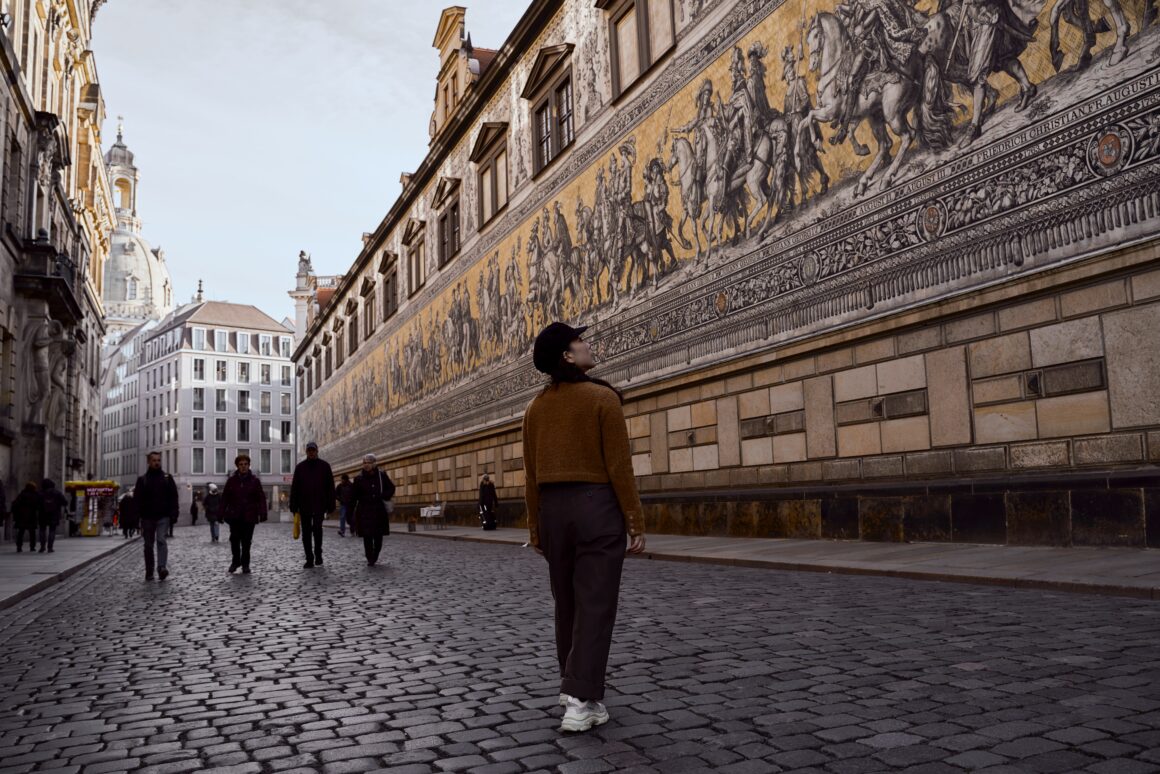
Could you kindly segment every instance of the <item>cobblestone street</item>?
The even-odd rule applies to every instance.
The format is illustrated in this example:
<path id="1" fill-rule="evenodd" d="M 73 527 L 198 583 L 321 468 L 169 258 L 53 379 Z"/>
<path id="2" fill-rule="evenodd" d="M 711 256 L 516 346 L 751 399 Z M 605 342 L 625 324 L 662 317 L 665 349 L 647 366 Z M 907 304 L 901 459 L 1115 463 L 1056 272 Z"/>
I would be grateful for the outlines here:
<path id="1" fill-rule="evenodd" d="M 560 735 L 546 564 L 528 549 L 392 535 L 385 543 L 386 566 L 366 567 L 361 542 L 326 532 L 325 565 L 308 572 L 285 524 L 257 529 L 252 576 L 227 575 L 228 543 L 209 544 L 207 530 L 180 529 L 170 544 L 170 580 L 145 584 L 139 546 L 102 560 L 65 582 L 4 612 L 0 629 L 0 771 L 308 771 L 637 772 L 1091 771 L 1112 774 L 1160 771 L 1160 609 L 1155 602 L 962 585 L 633 560 L 627 563 L 609 677 L 610 723 L 582 736 Z"/>

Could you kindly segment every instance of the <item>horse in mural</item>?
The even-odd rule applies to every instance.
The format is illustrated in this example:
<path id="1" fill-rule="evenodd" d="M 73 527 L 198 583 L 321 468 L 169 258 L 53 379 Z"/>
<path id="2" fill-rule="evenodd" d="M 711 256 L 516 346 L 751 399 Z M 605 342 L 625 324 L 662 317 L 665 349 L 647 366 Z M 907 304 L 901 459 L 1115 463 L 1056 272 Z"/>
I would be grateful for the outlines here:
<path id="1" fill-rule="evenodd" d="M 856 52 L 846 25 L 836 14 L 821 12 L 813 16 L 807 31 L 810 70 L 817 73 L 817 107 L 810 111 L 808 120 L 841 124 L 847 109 L 851 119 L 849 126 L 838 126 L 839 133 L 831 142 L 840 141 L 863 121 L 868 121 L 877 146 L 877 152 L 855 187 L 855 196 L 862 196 L 875 182 L 881 190 L 892 184 L 909 152 L 919 139 L 932 147 L 945 147 L 949 136 L 950 119 L 942 84 L 934 57 L 923 57 L 916 46 L 907 66 L 911 73 L 905 74 L 884 68 L 877 68 L 867 73 L 861 87 L 851 84 L 850 77 Z M 898 149 L 891 159 L 893 145 L 888 128 L 900 140 Z M 913 127 L 908 114 L 918 108 L 918 128 Z"/>

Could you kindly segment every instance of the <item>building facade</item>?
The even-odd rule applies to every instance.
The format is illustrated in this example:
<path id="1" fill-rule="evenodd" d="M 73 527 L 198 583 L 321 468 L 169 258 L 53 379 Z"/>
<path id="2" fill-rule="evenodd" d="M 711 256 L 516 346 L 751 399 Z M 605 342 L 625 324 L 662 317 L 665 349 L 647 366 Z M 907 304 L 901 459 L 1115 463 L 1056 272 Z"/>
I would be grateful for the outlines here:
<path id="1" fill-rule="evenodd" d="M 3 144 L 3 172 L 0 190 L 0 476 L 11 490 L 24 480 L 83 478 L 99 469 L 100 341 L 104 333 L 101 293 L 112 225 L 112 200 L 100 147 L 100 131 L 105 109 L 90 44 L 94 14 L 103 0 L 5 0 L 0 5 L 0 65 L 6 75 L 0 88 L 0 140 Z"/>
<path id="2" fill-rule="evenodd" d="M 1160 345 L 1150 333 L 1160 322 L 1160 73 L 1153 64 L 1160 33 L 1146 3 L 1126 2 L 1114 36 L 1087 37 L 1064 20 L 1054 41 L 1049 10 L 989 2 L 987 12 L 921 4 L 894 17 L 857 17 L 831 0 L 803 4 L 731 0 L 534 0 L 504 44 L 445 114 L 441 101 L 463 8 L 447 8 L 439 23 L 440 64 L 432 146 L 296 348 L 300 438 L 316 438 L 337 471 L 354 469 L 367 450 L 386 460 L 404 513 L 441 497 L 453 518 L 472 519 L 479 475 L 495 475 L 510 523 L 523 521 L 520 418 L 545 380 L 529 364 L 532 338 L 552 318 L 588 324 L 600 375 L 625 389 L 631 444 L 649 530 L 689 534 L 1049 544 L 1159 546 Z"/>
<path id="3" fill-rule="evenodd" d="M 261 477 L 273 509 L 284 508 L 294 464 L 294 424 L 295 398 L 291 357 L 293 346 L 293 332 L 252 306 L 199 300 L 179 308 L 151 329 L 133 338 L 141 341 L 138 371 L 136 435 L 131 436 L 139 453 L 128 471 L 119 470 L 111 458 L 108 474 L 135 481 L 145 467 L 145 453 L 160 451 L 164 469 L 174 475 L 179 487 L 182 521 L 188 520 L 188 506 L 195 493 L 203 494 L 211 482 L 223 486 L 239 452 L 251 455 L 253 471 Z"/>
<path id="4" fill-rule="evenodd" d="M 106 344 L 104 351 L 104 372 L 102 376 L 101 461 L 101 479 L 116 481 L 122 493 L 133 487 L 144 466 L 145 451 L 141 445 L 141 386 L 140 371 L 146 335 L 159 323 L 155 320 L 146 320 L 133 329 L 120 333 L 116 344 Z"/>

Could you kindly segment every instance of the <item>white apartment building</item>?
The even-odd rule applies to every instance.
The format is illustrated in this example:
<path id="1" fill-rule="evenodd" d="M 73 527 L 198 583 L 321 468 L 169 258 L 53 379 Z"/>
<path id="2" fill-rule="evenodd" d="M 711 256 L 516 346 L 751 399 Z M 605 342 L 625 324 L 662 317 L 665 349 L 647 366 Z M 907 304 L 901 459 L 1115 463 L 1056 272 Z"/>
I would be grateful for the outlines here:
<path id="1" fill-rule="evenodd" d="M 158 324 L 158 320 L 146 320 L 121 335 L 115 343 L 107 344 L 103 353 L 101 443 L 101 478 L 118 482 L 120 495 L 133 486 L 142 469 L 145 451 L 140 447 L 140 411 L 142 403 L 140 399 L 140 367 L 145 339 Z"/>
<path id="2" fill-rule="evenodd" d="M 144 453 L 152 449 L 161 452 L 163 467 L 177 479 L 181 501 L 181 523 L 189 523 L 189 504 L 195 493 L 203 494 L 211 482 L 223 486 L 239 453 L 249 453 L 253 471 L 262 479 L 272 510 L 285 509 L 294 463 L 295 391 L 291 357 L 294 347 L 292 331 L 251 305 L 201 300 L 184 306 L 165 319 L 145 337 L 140 367 L 140 470 L 144 470 Z"/>

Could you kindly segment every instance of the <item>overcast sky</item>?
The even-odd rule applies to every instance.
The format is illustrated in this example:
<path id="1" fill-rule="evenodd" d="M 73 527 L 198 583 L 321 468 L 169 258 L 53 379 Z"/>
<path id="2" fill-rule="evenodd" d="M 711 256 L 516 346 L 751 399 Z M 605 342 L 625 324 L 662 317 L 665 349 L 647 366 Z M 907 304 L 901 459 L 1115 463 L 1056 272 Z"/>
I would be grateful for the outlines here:
<path id="1" fill-rule="evenodd" d="M 141 177 L 137 206 L 146 240 L 164 249 L 179 301 L 187 301 L 203 278 L 208 298 L 254 304 L 277 319 L 294 314 L 287 293 L 293 286 L 299 249 L 311 252 L 316 273 L 343 273 L 359 254 L 362 233 L 375 229 L 400 192 L 399 173 L 416 169 L 426 152 L 438 57 L 431 45 L 441 9 L 451 3 L 399 0 L 112 0 L 98 11 L 92 41 L 108 114 L 102 134 L 106 150 L 115 140 L 118 114 L 125 117 L 125 142 L 135 154 Z M 467 28 L 475 45 L 498 49 L 528 6 L 529 0 L 467 0 Z"/>

